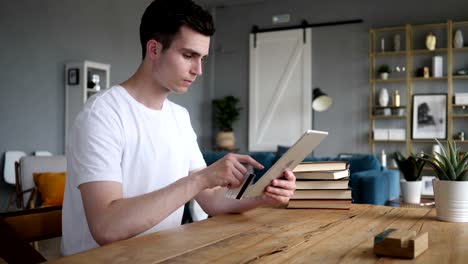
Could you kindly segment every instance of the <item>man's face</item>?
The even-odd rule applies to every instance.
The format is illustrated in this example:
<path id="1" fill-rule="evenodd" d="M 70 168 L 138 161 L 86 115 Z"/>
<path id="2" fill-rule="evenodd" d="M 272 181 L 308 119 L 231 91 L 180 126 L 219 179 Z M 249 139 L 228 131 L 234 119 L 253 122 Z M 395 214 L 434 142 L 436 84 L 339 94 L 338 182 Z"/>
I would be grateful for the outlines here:
<path id="1" fill-rule="evenodd" d="M 201 34 L 185 26 L 182 26 L 169 48 L 162 52 L 158 58 L 154 62 L 154 70 L 153 75 L 156 81 L 165 88 L 176 93 L 183 93 L 187 92 L 188 88 L 196 78 L 197 76 L 202 74 L 202 61 L 208 54 L 210 38 Z"/>

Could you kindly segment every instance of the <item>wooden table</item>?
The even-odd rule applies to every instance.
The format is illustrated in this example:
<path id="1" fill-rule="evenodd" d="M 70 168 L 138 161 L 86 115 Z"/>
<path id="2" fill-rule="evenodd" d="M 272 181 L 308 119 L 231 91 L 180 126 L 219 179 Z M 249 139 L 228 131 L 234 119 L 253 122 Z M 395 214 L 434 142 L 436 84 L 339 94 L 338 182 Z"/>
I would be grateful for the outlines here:
<path id="1" fill-rule="evenodd" d="M 425 208 L 398 208 L 368 205 L 353 205 L 351 210 L 329 210 L 262 208 L 238 215 L 224 215 L 211 218 L 207 220 L 152 234 L 119 242 L 106 246 L 53 261 L 53 263 L 230 263 L 391 263 L 397 262 L 422 263 L 468 263 L 468 224 L 443 222 L 435 219 L 435 209 Z M 374 236 L 387 228 L 403 229 L 429 232 L 429 249 L 416 259 L 410 261 L 384 257 L 379 258 L 374 255 L 372 249 Z"/>

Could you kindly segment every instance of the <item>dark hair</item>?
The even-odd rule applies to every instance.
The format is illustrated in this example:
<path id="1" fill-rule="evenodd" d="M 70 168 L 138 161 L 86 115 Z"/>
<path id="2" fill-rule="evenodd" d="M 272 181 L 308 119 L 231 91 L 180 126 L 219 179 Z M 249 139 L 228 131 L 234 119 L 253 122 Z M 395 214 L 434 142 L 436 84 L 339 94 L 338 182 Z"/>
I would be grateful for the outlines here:
<path id="1" fill-rule="evenodd" d="M 164 51 L 165 50 L 170 47 L 175 35 L 177 34 L 181 26 L 185 25 L 194 30 L 206 36 L 212 36 L 215 30 L 212 15 L 191 0 L 154 0 L 146 9 L 141 19 L 140 30 L 140 39 L 142 51 L 143 60 L 146 54 L 146 44 L 150 39 L 154 39 L 161 43 Z"/>

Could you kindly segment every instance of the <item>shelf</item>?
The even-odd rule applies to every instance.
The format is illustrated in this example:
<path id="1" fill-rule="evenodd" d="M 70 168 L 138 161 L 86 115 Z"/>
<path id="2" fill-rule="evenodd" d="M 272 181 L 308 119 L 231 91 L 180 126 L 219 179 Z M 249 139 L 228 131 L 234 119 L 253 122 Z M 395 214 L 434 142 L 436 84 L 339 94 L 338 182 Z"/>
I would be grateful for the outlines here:
<path id="1" fill-rule="evenodd" d="M 373 142 L 386 143 L 406 143 L 406 140 L 376 140 L 372 139 Z"/>
<path id="2" fill-rule="evenodd" d="M 435 139 L 412 139 L 411 141 L 414 143 L 432 143 L 436 144 L 437 142 L 436 143 Z M 439 142 L 444 142 L 447 140 L 445 139 L 438 139 Z"/>
<path id="3" fill-rule="evenodd" d="M 96 90 L 91 88 L 87 88 L 87 92 L 90 93 L 96 93 L 100 91 L 101 90 Z"/>
<path id="4" fill-rule="evenodd" d="M 453 75 L 452 78 L 455 79 L 467 79 L 468 81 L 468 75 Z"/>
<path id="5" fill-rule="evenodd" d="M 445 76 L 443 77 L 431 77 L 427 78 L 421 77 L 413 77 L 412 80 L 417 81 L 434 81 L 447 80 L 447 77 Z"/>
<path id="6" fill-rule="evenodd" d="M 406 51 L 390 51 L 386 52 L 377 52 L 372 54 L 372 56 L 377 56 L 375 57 L 382 56 L 402 56 L 406 55 Z"/>
<path id="7" fill-rule="evenodd" d="M 455 105 L 454 103 L 453 107 L 456 108 L 460 108 L 464 109 L 468 107 L 468 105 Z"/>
<path id="8" fill-rule="evenodd" d="M 406 108 L 406 106 L 373 106 L 374 109 L 387 109 L 385 108 L 395 109 Z"/>
<path id="9" fill-rule="evenodd" d="M 460 144 L 468 144 L 468 140 L 454 140 L 455 143 Z"/>
<path id="10" fill-rule="evenodd" d="M 432 50 L 424 49 L 419 49 L 411 51 L 416 55 L 419 54 L 426 54 L 441 53 L 445 53 L 447 52 L 447 48 L 441 48 L 439 49 Z"/>
<path id="11" fill-rule="evenodd" d="M 453 48 L 453 52 L 468 52 L 468 47 L 464 47 L 462 48 Z"/>
<path id="12" fill-rule="evenodd" d="M 390 115 L 386 116 L 384 115 L 373 115 L 372 117 L 375 119 L 406 119 L 406 115 Z"/>
<path id="13" fill-rule="evenodd" d="M 393 79 L 386 79 L 388 80 L 376 79 L 372 80 L 373 82 L 380 83 L 391 83 L 400 82 L 404 82 L 407 80 L 404 78 L 397 78 Z"/>
<path id="14" fill-rule="evenodd" d="M 468 114 L 453 114 L 453 118 L 468 118 Z"/>

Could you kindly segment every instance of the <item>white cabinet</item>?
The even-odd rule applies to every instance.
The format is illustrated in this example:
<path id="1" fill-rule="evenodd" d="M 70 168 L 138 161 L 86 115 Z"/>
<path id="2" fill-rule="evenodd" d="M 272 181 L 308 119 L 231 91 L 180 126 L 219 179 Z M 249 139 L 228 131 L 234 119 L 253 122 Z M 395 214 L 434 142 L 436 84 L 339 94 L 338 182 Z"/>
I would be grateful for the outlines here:
<path id="1" fill-rule="evenodd" d="M 67 145 L 69 132 L 77 115 L 87 100 L 93 95 L 101 90 L 109 88 L 110 83 L 110 65 L 107 64 L 89 61 L 82 61 L 80 62 L 73 62 L 65 64 L 65 146 Z"/>

